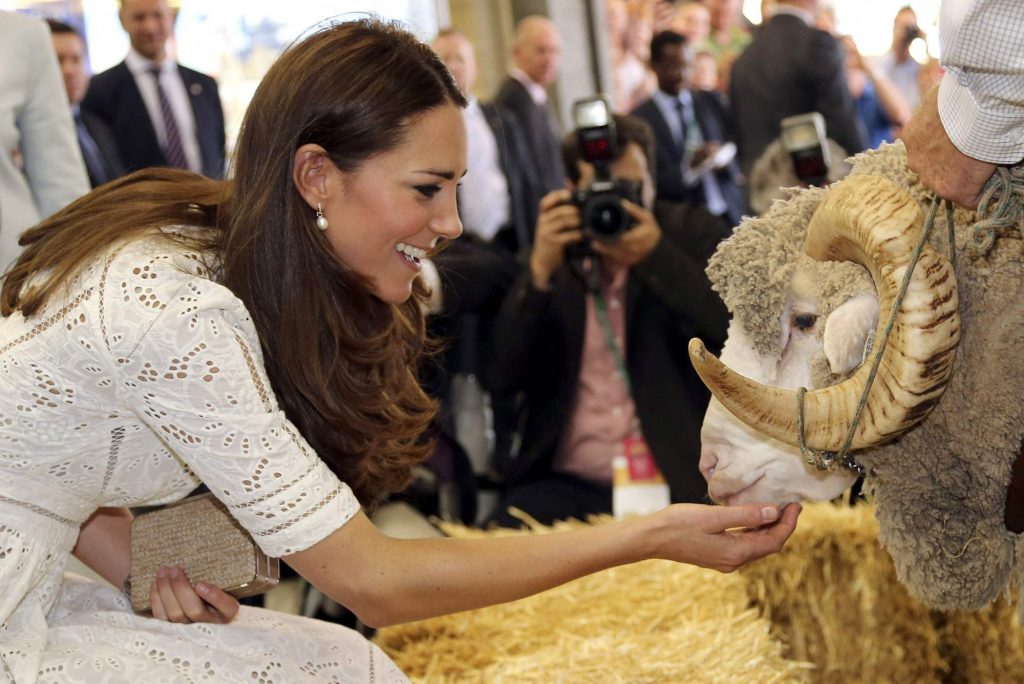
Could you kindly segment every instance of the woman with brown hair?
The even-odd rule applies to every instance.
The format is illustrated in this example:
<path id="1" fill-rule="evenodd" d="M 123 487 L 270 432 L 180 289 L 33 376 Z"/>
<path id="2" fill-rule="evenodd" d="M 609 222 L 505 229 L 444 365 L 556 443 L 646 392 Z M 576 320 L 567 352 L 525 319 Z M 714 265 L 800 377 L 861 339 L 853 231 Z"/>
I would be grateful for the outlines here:
<path id="1" fill-rule="evenodd" d="M 435 407 L 416 382 L 417 361 L 424 347 L 420 261 L 461 231 L 455 203 L 456 185 L 465 169 L 464 99 L 433 51 L 402 30 L 372 19 L 331 25 L 294 45 L 271 68 L 251 102 L 238 140 L 233 181 L 219 182 L 181 171 L 147 170 L 103 186 L 23 235 L 24 253 L 3 281 L 0 301 L 0 536 L 0 670 L 16 681 L 211 679 L 219 681 L 403 679 L 388 659 L 356 633 L 334 625 L 245 608 L 214 586 L 191 583 L 178 568 L 161 569 L 150 591 L 155 619 L 132 614 L 125 596 L 111 588 L 62 575 L 69 552 L 118 587 L 129 574 L 129 506 L 176 501 L 202 481 L 269 555 L 282 557 L 301 575 L 374 626 L 513 600 L 610 566 L 658 556 L 728 570 L 781 547 L 795 525 L 797 508 L 675 506 L 652 516 L 570 534 L 486 540 L 396 540 L 378 533 L 361 509 L 408 483 L 411 467 L 430 451 L 422 435 Z"/>

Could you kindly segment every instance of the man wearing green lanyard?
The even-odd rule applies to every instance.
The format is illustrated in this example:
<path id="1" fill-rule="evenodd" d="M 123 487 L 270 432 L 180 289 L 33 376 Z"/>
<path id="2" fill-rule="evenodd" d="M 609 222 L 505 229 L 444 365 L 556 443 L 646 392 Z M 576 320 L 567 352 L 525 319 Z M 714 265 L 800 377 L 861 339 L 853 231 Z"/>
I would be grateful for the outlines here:
<path id="1" fill-rule="evenodd" d="M 614 180 L 642 183 L 641 204 L 622 200 L 633 225 L 612 238 L 596 239 L 573 199 L 573 189 L 589 186 L 595 169 L 580 158 L 574 133 L 563 146 L 571 189 L 553 191 L 542 200 L 529 266 L 507 295 L 497 322 L 496 380 L 503 391 L 516 392 L 521 399 L 520 444 L 506 474 L 506 492 L 489 522 L 515 527 L 519 521 L 506 512 L 511 505 L 545 523 L 612 511 L 612 461 L 626 454 L 650 460 L 639 469 L 656 468 L 668 483 L 673 502 L 705 501 L 706 485 L 698 470 L 699 431 L 709 396 L 686 358 L 687 341 L 695 335 L 718 346 L 724 338 L 729 315 L 704 276 L 704 265 L 720 239 L 728 235 L 728 225 L 701 208 L 679 203 L 653 202 L 652 135 L 645 123 L 633 117 L 614 117 L 616 155 L 609 168 Z"/>

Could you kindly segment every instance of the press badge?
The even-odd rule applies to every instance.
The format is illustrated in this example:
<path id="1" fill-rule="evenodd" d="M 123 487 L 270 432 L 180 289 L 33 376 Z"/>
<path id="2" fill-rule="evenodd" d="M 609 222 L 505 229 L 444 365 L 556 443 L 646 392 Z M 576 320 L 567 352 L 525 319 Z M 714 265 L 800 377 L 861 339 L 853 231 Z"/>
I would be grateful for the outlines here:
<path id="1" fill-rule="evenodd" d="M 612 462 L 613 476 L 613 513 L 616 518 L 621 518 L 631 515 L 643 515 L 655 512 L 669 505 L 670 501 L 669 489 L 654 460 L 645 439 L 640 434 L 632 434 L 623 440 L 623 455 L 614 457 Z"/>

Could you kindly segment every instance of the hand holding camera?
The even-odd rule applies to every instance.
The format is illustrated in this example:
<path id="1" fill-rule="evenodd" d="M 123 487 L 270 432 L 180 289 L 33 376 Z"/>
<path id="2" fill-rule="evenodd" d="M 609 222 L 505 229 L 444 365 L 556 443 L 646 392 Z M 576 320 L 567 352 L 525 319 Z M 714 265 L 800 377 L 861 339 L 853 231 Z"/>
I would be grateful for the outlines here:
<path id="1" fill-rule="evenodd" d="M 631 266 L 646 257 L 658 242 L 661 232 L 652 214 L 642 207 L 645 174 L 636 170 L 636 162 L 621 168 L 628 148 L 620 147 L 614 118 L 606 98 L 598 96 L 574 102 L 575 135 L 579 155 L 577 173 L 569 175 L 578 179 L 579 186 L 573 190 L 559 190 L 548 194 L 541 202 L 530 265 L 533 284 L 539 289 L 546 289 L 555 270 L 565 263 L 590 291 L 599 286 L 601 260 L 612 267 Z M 600 255 L 600 260 L 587 260 Z"/>
<path id="2" fill-rule="evenodd" d="M 656 246 L 661 238 L 662 232 L 652 213 L 633 201 L 623 198 L 616 201 L 628 220 L 629 229 L 617 232 L 614 239 L 604 239 L 590 227 L 585 228 L 581 219 L 585 212 L 575 201 L 579 195 L 568 190 L 556 190 L 544 197 L 541 204 L 530 263 L 533 286 L 542 290 L 548 288 L 552 273 L 565 263 L 567 253 L 579 253 L 574 247 L 585 245 L 589 251 L 619 266 L 630 267 L 642 261 Z"/>
<path id="3" fill-rule="evenodd" d="M 924 33 L 916 24 L 908 26 L 904 30 L 903 42 L 908 46 L 915 40 L 919 38 L 926 38 Z"/>
<path id="4" fill-rule="evenodd" d="M 632 219 L 632 229 L 622 234 L 616 241 L 594 240 L 589 244 L 595 253 L 618 266 L 629 268 L 639 263 L 651 253 L 661 239 L 662 231 L 652 213 L 638 204 L 626 200 L 621 203 Z"/>
<path id="5" fill-rule="evenodd" d="M 580 222 L 579 208 L 571 202 L 572 194 L 568 189 L 552 191 L 542 199 L 530 260 L 531 275 L 534 287 L 543 290 L 549 286 L 551 275 L 565 262 L 565 251 L 568 246 L 580 243 L 585 239 Z"/>

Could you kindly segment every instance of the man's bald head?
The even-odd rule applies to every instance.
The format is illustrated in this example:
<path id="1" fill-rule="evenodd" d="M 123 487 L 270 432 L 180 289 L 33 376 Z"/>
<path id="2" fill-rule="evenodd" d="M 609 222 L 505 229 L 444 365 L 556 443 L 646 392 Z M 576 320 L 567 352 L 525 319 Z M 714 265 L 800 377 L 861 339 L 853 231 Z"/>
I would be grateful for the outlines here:
<path id="1" fill-rule="evenodd" d="M 444 29 L 431 41 L 431 46 L 448 68 L 452 75 L 459 89 L 468 97 L 477 78 L 477 67 L 472 43 L 463 33 L 455 29 Z"/>
<path id="2" fill-rule="evenodd" d="M 779 5 L 787 5 L 802 9 L 813 14 L 816 14 L 820 4 L 819 0 L 778 0 L 776 4 Z"/>
<path id="3" fill-rule="evenodd" d="M 561 36 L 556 26 L 548 18 L 537 15 L 530 15 L 521 20 L 517 25 L 512 50 L 512 55 L 515 66 L 521 70 L 535 82 L 545 87 L 554 82 L 558 72 L 561 48 Z"/>

